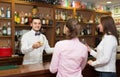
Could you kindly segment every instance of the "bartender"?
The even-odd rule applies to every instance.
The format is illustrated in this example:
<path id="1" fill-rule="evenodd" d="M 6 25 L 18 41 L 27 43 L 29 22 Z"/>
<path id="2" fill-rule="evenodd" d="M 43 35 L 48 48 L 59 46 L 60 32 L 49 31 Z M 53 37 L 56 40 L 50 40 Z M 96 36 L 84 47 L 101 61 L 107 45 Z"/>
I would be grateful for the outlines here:
<path id="1" fill-rule="evenodd" d="M 35 16 L 32 20 L 31 24 L 29 25 L 33 28 L 31 30 L 23 35 L 21 39 L 21 50 L 24 55 L 23 64 L 32 64 L 39 63 L 43 63 L 42 59 L 43 55 L 43 52 L 45 49 L 46 53 L 50 53 L 49 54 L 53 52 L 54 48 L 52 48 L 50 47 L 47 39 L 45 35 L 40 32 L 41 27 L 42 25 L 41 26 L 41 22 L 40 18 L 36 17 Z"/>

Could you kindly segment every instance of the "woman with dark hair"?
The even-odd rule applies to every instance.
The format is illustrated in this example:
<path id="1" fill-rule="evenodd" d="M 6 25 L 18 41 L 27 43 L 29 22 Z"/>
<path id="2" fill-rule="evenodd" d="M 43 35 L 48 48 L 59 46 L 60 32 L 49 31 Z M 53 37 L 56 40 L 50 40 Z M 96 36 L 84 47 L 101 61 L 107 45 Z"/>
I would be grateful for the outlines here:
<path id="1" fill-rule="evenodd" d="M 67 21 L 65 26 L 64 27 L 64 32 L 66 35 L 67 39 L 62 41 L 60 41 L 56 43 L 52 59 L 50 66 L 50 72 L 52 73 L 56 73 L 57 71 L 57 76 L 55 77 L 82 77 L 82 74 L 81 73 L 85 66 L 87 62 L 88 51 L 86 46 L 80 42 L 78 37 L 80 29 L 80 25 L 77 20 L 78 19 L 71 18 L 73 19 L 70 19 Z"/>
<path id="2" fill-rule="evenodd" d="M 99 72 L 99 77 L 116 77 L 116 63 L 115 65 L 116 61 L 116 57 L 117 45 L 119 44 L 118 40 L 118 36 L 114 21 L 112 17 L 110 16 L 103 16 L 105 17 L 101 17 L 99 27 L 98 25 L 100 32 L 103 32 L 104 34 L 104 35 L 101 42 L 100 43 L 97 47 L 96 50 L 98 52 L 96 52 L 89 47 L 88 48 L 89 51 L 92 56 L 96 58 L 96 60 L 95 61 L 91 60 L 88 61 L 88 64 L 96 68 L 94 69 Z"/>

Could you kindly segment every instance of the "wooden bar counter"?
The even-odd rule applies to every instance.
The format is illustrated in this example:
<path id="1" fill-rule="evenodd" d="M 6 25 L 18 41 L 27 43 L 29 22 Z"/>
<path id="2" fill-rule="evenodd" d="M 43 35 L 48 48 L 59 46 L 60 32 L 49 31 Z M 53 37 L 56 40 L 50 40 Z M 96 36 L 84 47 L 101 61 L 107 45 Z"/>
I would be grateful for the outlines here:
<path id="1" fill-rule="evenodd" d="M 56 77 L 56 74 L 51 74 L 49 70 L 49 68 L 50 62 L 45 62 L 47 63 L 40 64 L 36 64 L 22 65 L 13 65 L 16 66 L 15 68 L 11 69 L 4 70 L 0 70 L 0 77 Z M 83 72 L 84 77 L 97 77 L 97 74 L 93 67 L 92 67 L 88 65 L 87 64 Z"/>
<path id="2" fill-rule="evenodd" d="M 56 77 L 56 74 L 51 74 L 49 70 L 49 68 L 50 62 L 46 62 L 42 64 L 38 64 L 24 65 L 16 65 L 15 64 L 16 68 L 3 70 L 0 70 L 0 77 Z M 87 64 L 84 70 L 83 71 L 83 77 L 98 77 L 98 73 L 94 70 L 94 68 Z M 116 66 L 117 70 L 117 77 L 120 77 L 120 70 L 119 66 L 120 64 L 120 60 L 117 60 Z"/>
<path id="3" fill-rule="evenodd" d="M 18 67 L 13 69 L 4 70 L 0 70 L 0 77 L 55 77 L 56 75 L 55 74 L 51 74 L 49 71 L 49 64 L 51 63 L 47 62 L 42 64 L 38 64 L 24 65 L 18 65 Z"/>

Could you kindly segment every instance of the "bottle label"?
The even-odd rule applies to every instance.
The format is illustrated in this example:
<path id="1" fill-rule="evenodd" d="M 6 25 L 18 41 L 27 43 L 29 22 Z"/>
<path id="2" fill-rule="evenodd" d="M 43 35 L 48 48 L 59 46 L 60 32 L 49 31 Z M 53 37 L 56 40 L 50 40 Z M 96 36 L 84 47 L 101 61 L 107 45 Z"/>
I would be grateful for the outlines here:
<path id="1" fill-rule="evenodd" d="M 10 11 L 8 11 L 7 14 L 7 18 L 10 18 Z"/>
<path id="2" fill-rule="evenodd" d="M 7 35 L 11 35 L 11 28 L 7 28 Z"/>
<path id="3" fill-rule="evenodd" d="M 3 35 L 6 35 L 7 33 L 7 31 L 5 30 L 3 30 Z"/>

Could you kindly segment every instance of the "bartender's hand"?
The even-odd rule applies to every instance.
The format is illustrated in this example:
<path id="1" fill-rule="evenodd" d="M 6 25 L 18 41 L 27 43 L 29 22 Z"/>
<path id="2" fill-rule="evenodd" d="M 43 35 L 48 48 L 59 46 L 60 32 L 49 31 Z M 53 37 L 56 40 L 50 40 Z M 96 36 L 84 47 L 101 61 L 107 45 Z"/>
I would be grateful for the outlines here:
<path id="1" fill-rule="evenodd" d="M 36 49 L 42 46 L 44 44 L 40 42 L 35 42 L 37 43 L 34 43 L 32 47 L 35 49 Z"/>

